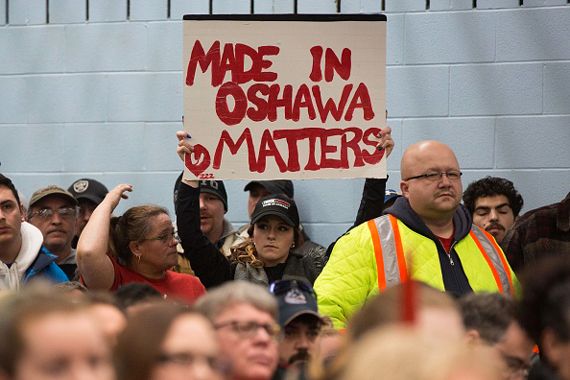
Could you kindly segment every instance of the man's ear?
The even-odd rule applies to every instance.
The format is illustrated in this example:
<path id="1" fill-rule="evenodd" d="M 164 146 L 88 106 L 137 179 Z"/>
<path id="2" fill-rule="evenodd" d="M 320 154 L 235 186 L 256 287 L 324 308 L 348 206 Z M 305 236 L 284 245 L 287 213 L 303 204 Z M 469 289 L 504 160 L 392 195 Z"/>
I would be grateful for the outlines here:
<path id="1" fill-rule="evenodd" d="M 408 183 L 405 181 L 400 181 L 400 189 L 403 197 L 408 198 L 409 190 L 408 192 L 409 188 Z"/>
<path id="2" fill-rule="evenodd" d="M 19 210 L 21 214 L 21 221 L 23 222 L 27 221 L 27 212 L 23 204 L 21 202 L 19 205 Z M 1 380 L 1 377 L 0 379 Z"/>
<path id="3" fill-rule="evenodd" d="M 562 344 L 552 329 L 546 328 L 542 334 L 541 345 L 541 351 L 546 357 L 549 363 L 556 367 L 563 361 L 568 360 L 564 355 L 564 351 L 562 347 Z"/>
<path id="4" fill-rule="evenodd" d="M 478 331 L 474 329 L 470 329 L 466 331 L 465 336 L 465 342 L 466 342 L 468 346 L 475 346 L 480 344 L 481 343 L 481 339 L 480 335 Z"/>

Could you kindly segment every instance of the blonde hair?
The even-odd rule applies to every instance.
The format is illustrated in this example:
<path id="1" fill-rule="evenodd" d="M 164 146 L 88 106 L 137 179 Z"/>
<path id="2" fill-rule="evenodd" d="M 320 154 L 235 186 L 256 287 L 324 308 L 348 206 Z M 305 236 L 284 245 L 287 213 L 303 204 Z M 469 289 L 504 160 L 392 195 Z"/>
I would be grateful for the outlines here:
<path id="1" fill-rule="evenodd" d="M 234 247 L 231 247 L 230 252 L 231 252 L 230 259 L 235 262 L 241 263 L 248 264 L 256 268 L 262 268 L 264 265 L 262 261 L 257 257 L 257 252 L 251 238 L 248 238 Z"/>
<path id="2" fill-rule="evenodd" d="M 416 330 L 403 326 L 392 326 L 378 329 L 372 332 L 357 343 L 349 350 L 345 369 L 338 380 L 374 380 L 380 378 L 395 380 L 451 380 L 465 378 L 476 380 L 500 380 L 502 367 L 499 358 L 494 355 L 491 349 L 480 346 L 469 347 L 462 341 L 441 341 L 428 338 Z"/>

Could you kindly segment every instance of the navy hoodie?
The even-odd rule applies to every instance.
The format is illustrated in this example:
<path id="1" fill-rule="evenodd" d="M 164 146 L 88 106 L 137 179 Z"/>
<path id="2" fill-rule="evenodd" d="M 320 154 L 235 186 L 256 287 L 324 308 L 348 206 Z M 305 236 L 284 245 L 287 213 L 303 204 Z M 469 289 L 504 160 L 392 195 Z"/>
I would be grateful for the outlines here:
<path id="1" fill-rule="evenodd" d="M 443 245 L 411 207 L 407 199 L 403 197 L 399 197 L 393 205 L 393 206 L 385 210 L 383 214 L 390 214 L 396 217 L 412 230 L 434 241 L 437 248 L 440 264 L 443 276 L 443 281 L 446 291 L 457 297 L 473 291 L 465 274 L 458 256 L 454 248 L 457 243 L 468 235 L 472 226 L 472 219 L 467 209 L 462 204 L 457 208 L 453 217 L 454 231 L 453 241 L 449 255 L 445 251 Z"/>

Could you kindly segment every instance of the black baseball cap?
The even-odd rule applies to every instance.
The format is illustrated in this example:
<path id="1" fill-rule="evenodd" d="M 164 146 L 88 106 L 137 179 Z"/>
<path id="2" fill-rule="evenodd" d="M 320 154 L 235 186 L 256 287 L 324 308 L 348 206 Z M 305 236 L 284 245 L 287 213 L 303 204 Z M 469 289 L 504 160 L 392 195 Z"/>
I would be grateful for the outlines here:
<path id="1" fill-rule="evenodd" d="M 251 226 L 257 222 L 262 218 L 266 216 L 276 216 L 283 220 L 289 225 L 296 228 L 299 228 L 299 216 L 297 207 L 294 201 L 285 194 L 273 194 L 266 196 L 259 200 L 255 207 L 251 217 Z"/>
<path id="2" fill-rule="evenodd" d="M 294 189 L 292 181 L 288 180 L 267 180 L 265 181 L 251 181 L 244 187 L 244 191 L 249 191 L 255 186 L 260 186 L 264 188 L 271 194 L 284 194 L 291 198 L 294 198 Z"/>
<path id="3" fill-rule="evenodd" d="M 269 290 L 276 298 L 278 302 L 278 323 L 283 328 L 288 324 L 301 315 L 312 315 L 322 322 L 322 318 L 318 312 L 317 300 L 313 289 L 308 281 L 301 279 L 286 279 L 274 282 L 270 285 Z"/>
<path id="4" fill-rule="evenodd" d="M 68 192 L 72 194 L 77 200 L 84 199 L 88 200 L 98 205 L 103 201 L 108 192 L 107 187 L 98 181 L 94 179 L 86 178 L 81 179 L 77 180 L 68 188 Z"/>

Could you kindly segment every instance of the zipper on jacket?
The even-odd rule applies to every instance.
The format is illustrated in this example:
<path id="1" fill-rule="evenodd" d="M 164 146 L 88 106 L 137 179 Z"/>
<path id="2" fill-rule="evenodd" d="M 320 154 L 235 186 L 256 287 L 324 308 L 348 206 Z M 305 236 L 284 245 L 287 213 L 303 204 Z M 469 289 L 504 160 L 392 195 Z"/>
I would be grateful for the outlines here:
<path id="1" fill-rule="evenodd" d="M 453 251 L 454 245 L 455 247 L 456 242 L 454 241 L 450 247 L 449 252 L 446 252 L 448 256 L 449 260 L 451 266 L 454 266 L 455 264 L 453 259 L 451 255 L 451 254 Z"/>

